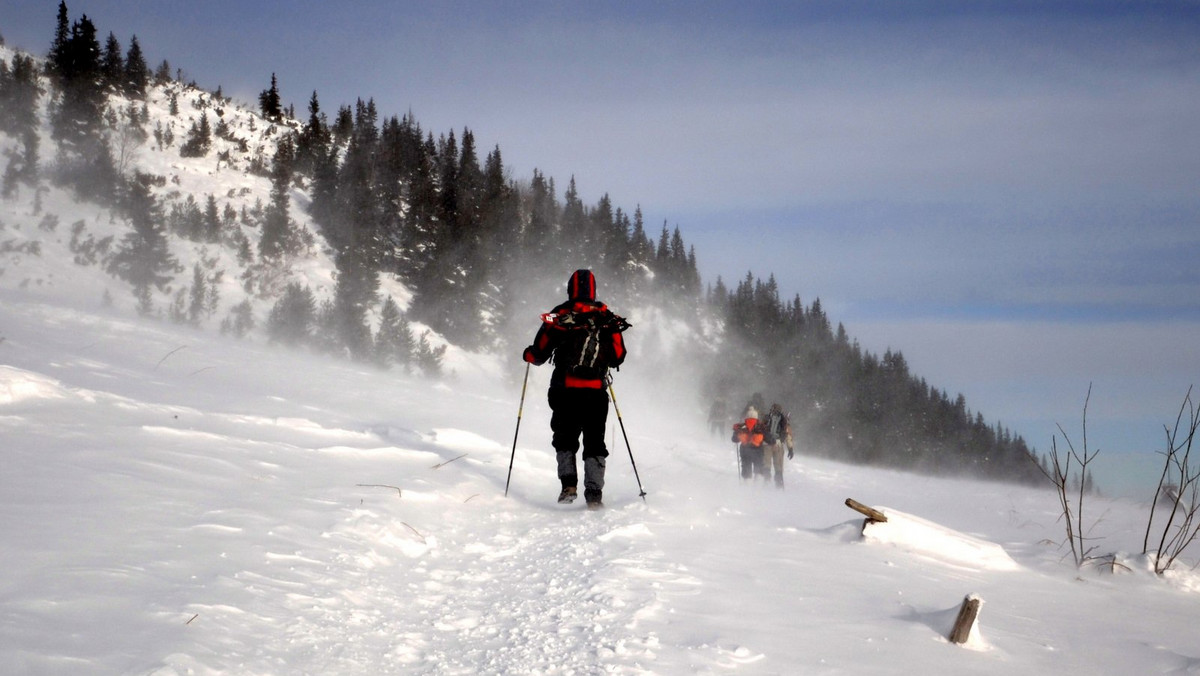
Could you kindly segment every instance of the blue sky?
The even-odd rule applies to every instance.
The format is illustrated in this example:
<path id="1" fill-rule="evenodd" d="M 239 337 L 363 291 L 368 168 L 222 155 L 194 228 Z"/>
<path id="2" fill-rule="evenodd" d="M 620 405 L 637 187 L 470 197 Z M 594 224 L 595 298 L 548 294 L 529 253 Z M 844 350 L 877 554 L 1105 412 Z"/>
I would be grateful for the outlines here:
<path id="1" fill-rule="evenodd" d="M 820 300 L 871 351 L 900 349 L 916 372 L 1047 450 L 1057 422 L 1076 433 L 1089 382 L 1094 384 L 1088 431 L 1107 450 L 1155 450 L 1189 385 L 1200 384 L 1200 9 L 1197 3 L 1072 2 L 734 2 L 468 3 L 75 0 L 67 5 L 126 42 L 135 33 L 152 64 L 165 58 L 199 84 L 252 102 L 276 72 L 283 97 L 302 110 L 314 89 L 326 110 L 372 96 L 383 114 L 413 113 L 434 134 L 470 127 L 484 149 L 498 144 L 516 178 L 540 169 L 564 186 L 573 174 L 586 202 L 607 194 L 627 212 L 640 205 L 651 230 L 678 225 L 697 251 L 705 281 L 775 274 L 784 295 Z M 0 1 L 0 34 L 11 44 L 43 54 L 52 35 L 57 1 Z"/>

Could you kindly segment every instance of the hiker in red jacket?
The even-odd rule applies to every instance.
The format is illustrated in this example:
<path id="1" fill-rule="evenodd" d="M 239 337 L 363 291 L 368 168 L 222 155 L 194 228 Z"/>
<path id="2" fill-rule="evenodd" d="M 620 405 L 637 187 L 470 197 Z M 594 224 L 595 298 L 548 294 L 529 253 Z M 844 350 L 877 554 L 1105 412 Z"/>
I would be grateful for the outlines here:
<path id="1" fill-rule="evenodd" d="M 590 510 L 602 507 L 602 493 L 608 453 L 604 439 L 608 409 L 607 370 L 621 365 L 627 355 L 621 332 L 630 326 L 625 320 L 609 311 L 606 305 L 596 299 L 596 279 L 589 270 L 581 269 L 572 274 L 568 283 L 568 300 L 546 314 L 532 344 L 524 350 L 523 360 L 538 366 L 553 358 L 554 369 L 547 395 L 551 409 L 552 443 L 556 453 L 558 474 L 562 486 L 558 503 L 572 503 L 577 497 L 578 476 L 576 458 L 582 434 L 584 473 L 584 496 Z"/>
<path id="2" fill-rule="evenodd" d="M 734 424 L 731 440 L 738 444 L 738 451 L 740 471 L 743 480 L 747 480 L 764 475 L 764 453 L 763 448 L 764 436 L 757 409 L 751 404 L 746 410 L 742 421 Z"/>

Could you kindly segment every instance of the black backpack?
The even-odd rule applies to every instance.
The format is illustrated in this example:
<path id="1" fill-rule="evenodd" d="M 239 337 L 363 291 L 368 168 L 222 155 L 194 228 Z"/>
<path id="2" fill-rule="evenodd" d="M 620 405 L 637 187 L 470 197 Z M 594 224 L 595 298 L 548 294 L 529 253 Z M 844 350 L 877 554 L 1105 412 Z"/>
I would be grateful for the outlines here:
<path id="1" fill-rule="evenodd" d="M 773 444 L 782 440 L 785 428 L 785 417 L 783 413 L 778 411 L 770 411 L 767 415 L 763 426 L 764 442 L 768 444 Z"/>
<path id="2" fill-rule="evenodd" d="M 547 316 L 547 321 L 564 332 L 555 348 L 552 361 L 555 365 L 575 377 L 585 379 L 603 379 L 612 365 L 612 334 L 622 332 L 631 326 L 625 319 L 613 313 L 604 306 L 593 309 L 579 310 L 564 310 Z"/>

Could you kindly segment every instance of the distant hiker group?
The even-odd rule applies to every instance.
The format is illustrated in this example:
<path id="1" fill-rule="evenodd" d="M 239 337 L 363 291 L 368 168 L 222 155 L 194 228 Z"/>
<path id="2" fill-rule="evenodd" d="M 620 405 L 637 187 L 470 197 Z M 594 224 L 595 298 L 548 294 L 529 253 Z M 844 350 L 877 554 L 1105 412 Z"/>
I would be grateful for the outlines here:
<path id="1" fill-rule="evenodd" d="M 742 420 L 734 424 L 731 440 L 738 444 L 737 453 L 740 477 L 744 480 L 763 479 L 764 483 L 769 483 L 773 479 L 776 487 L 784 488 L 783 470 L 784 450 L 786 445 L 788 460 L 794 456 L 794 441 L 789 417 L 778 403 L 773 403 L 766 415 L 761 417 L 753 401 L 744 411 Z"/>

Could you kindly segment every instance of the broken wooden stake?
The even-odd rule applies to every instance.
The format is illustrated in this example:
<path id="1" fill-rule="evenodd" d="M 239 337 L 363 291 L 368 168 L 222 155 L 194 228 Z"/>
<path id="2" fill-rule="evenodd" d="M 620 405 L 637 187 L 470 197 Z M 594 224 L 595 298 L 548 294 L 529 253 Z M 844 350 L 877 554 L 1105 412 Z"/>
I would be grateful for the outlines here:
<path id="1" fill-rule="evenodd" d="M 980 597 L 973 594 L 965 597 L 949 636 L 951 642 L 957 644 L 963 644 L 967 642 L 979 614 L 982 601 Z"/>
<path id="2" fill-rule="evenodd" d="M 887 517 L 881 512 L 849 498 L 845 502 L 846 506 L 866 516 L 869 520 L 877 522 L 887 522 Z"/>

